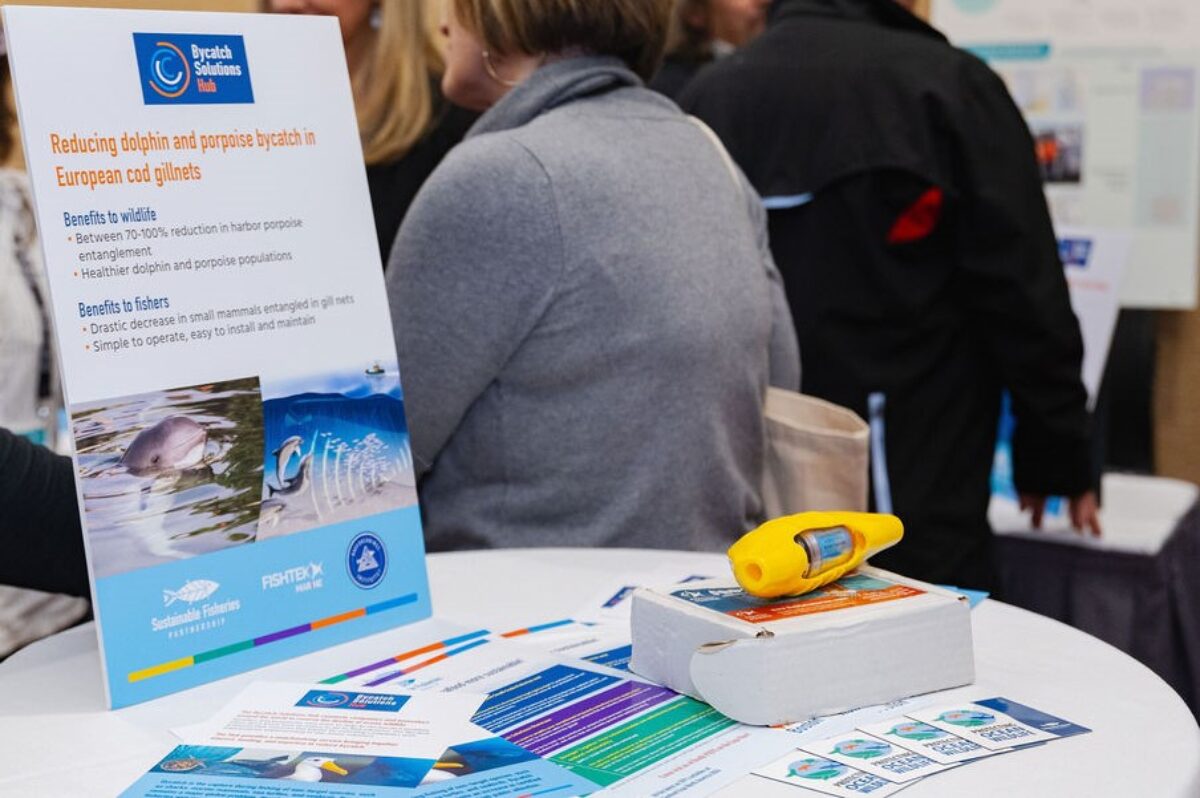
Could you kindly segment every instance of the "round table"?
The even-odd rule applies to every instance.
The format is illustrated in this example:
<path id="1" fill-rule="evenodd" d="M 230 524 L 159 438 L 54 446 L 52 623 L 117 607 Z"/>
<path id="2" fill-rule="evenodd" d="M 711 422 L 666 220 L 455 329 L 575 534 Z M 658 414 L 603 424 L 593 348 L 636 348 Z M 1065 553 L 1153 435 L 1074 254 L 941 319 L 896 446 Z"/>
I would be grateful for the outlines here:
<path id="1" fill-rule="evenodd" d="M 5 750 L 6 769 L 0 769 L 0 795 L 114 795 L 132 783 L 178 742 L 168 729 L 207 719 L 248 682 L 260 680 L 308 681 L 322 679 L 351 665 L 438 638 L 449 626 L 505 630 L 569 615 L 617 575 L 671 565 L 685 572 L 721 574 L 728 565 L 721 555 L 637 550 L 534 549 L 429 555 L 428 564 L 436 618 L 115 712 L 105 712 L 97 643 L 91 623 L 30 646 L 0 665 L 0 750 Z M 945 796 L 1151 796 L 1155 798 L 1200 797 L 1200 729 L 1182 701 L 1162 680 L 1133 659 L 1094 638 L 1051 620 L 990 600 L 972 611 L 978 681 L 1004 696 L 1089 727 L 1093 733 L 978 762 L 924 780 L 903 792 L 906 798 Z M 755 777 L 747 777 L 718 795 L 800 796 L 817 794 Z M 982 697 L 975 687 L 945 692 L 945 702 Z"/>

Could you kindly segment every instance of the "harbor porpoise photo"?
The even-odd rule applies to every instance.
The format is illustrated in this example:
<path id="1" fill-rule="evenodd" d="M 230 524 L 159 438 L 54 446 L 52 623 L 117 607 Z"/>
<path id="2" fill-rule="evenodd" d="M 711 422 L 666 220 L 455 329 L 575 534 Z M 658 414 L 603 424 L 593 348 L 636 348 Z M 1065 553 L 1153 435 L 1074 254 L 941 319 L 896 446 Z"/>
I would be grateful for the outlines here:
<path id="1" fill-rule="evenodd" d="M 72 406 L 71 415 L 93 573 L 99 579 L 173 562 L 255 541 L 262 498 L 264 437 L 261 387 L 256 376 L 220 382 L 170 388 Z"/>
<path id="2" fill-rule="evenodd" d="M 187 469 L 202 462 L 207 441 L 207 433 L 204 427 L 186 416 L 176 415 L 164 419 L 153 426 L 139 433 L 122 456 L 120 462 L 128 471 L 136 475 L 147 475 L 162 471 Z"/>

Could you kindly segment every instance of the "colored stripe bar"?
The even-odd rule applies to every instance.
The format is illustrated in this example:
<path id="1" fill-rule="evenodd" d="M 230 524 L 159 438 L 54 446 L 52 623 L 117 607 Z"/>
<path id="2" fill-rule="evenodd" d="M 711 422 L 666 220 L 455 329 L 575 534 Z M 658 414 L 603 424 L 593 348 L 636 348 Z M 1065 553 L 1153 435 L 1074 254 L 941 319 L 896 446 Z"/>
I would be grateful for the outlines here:
<path id="1" fill-rule="evenodd" d="M 488 643 L 488 639 L 480 639 L 426 660 L 405 669 L 399 669 L 375 680 L 367 683 L 367 686 L 374 687 L 403 676 L 411 674 L 426 667 L 436 664 L 452 657 Z"/>
<path id="2" fill-rule="evenodd" d="M 464 642 L 475 640 L 490 634 L 489 630 L 481 629 L 462 635 L 435 642 L 413 650 L 401 653 L 380 661 L 363 666 L 320 682 L 322 684 L 334 684 L 372 672 L 412 658 L 442 650 L 449 649 Z"/>
<path id="3" fill-rule="evenodd" d="M 215 659 L 255 647 L 253 641 L 245 641 L 198 654 L 194 658 L 196 664 L 197 664 Z"/>
<path id="4" fill-rule="evenodd" d="M 418 598 L 418 594 L 412 593 L 362 608 L 332 616 L 248 640 L 232 644 L 188 657 L 175 660 L 132 672 L 127 675 L 128 682 L 133 683 L 269 644 L 300 635 L 414 603 Z"/>
<path id="5" fill-rule="evenodd" d="M 194 657 L 187 657 L 130 673 L 127 678 L 131 683 L 140 681 L 171 672 L 192 666 L 194 663 Z"/>
<path id="6" fill-rule="evenodd" d="M 565 619 L 557 621 L 515 630 L 501 634 L 501 638 L 512 638 L 540 632 L 572 624 L 576 622 L 571 619 Z"/>
<path id="7" fill-rule="evenodd" d="M 253 639 L 254 646 L 260 646 L 302 634 L 306 633 L 312 630 L 312 623 L 307 623 L 302 625 Z"/>

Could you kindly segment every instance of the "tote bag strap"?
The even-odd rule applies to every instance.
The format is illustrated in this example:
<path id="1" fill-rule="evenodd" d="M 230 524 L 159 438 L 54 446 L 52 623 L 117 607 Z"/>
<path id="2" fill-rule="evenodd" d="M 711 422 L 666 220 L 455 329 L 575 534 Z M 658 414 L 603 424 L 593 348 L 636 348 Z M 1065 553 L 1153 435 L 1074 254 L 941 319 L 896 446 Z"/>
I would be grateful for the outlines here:
<path id="1" fill-rule="evenodd" d="M 704 122 L 696 116 L 689 115 L 688 119 L 702 131 L 712 144 L 719 154 L 738 193 L 744 195 L 743 183 L 739 172 L 729 152 L 715 132 Z"/>

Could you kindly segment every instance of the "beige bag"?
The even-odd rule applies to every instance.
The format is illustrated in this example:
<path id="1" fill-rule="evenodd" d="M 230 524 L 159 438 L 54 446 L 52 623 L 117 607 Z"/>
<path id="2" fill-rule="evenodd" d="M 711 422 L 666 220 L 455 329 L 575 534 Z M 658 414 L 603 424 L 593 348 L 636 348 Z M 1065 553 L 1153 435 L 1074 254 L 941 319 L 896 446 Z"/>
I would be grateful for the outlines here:
<path id="1" fill-rule="evenodd" d="M 867 423 L 852 411 L 824 400 L 777 388 L 769 388 L 765 405 L 767 439 L 763 485 L 764 512 L 767 519 L 808 511 L 864 511 L 868 510 L 870 429 Z"/>

